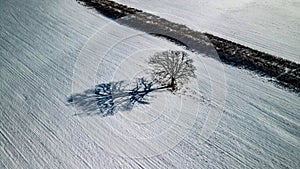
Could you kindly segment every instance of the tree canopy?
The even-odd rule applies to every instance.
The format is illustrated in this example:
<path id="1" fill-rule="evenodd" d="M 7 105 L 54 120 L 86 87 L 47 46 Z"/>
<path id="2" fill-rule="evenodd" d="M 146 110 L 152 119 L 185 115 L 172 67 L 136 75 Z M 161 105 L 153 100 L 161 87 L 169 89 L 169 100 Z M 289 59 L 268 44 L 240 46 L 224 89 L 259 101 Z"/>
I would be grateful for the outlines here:
<path id="1" fill-rule="evenodd" d="M 166 85 L 171 87 L 173 92 L 179 88 L 179 87 L 190 80 L 190 78 L 194 78 L 196 77 L 195 72 L 196 68 L 193 64 L 193 60 L 189 58 L 188 54 L 186 52 L 182 51 L 177 51 L 167 50 L 169 51 L 165 51 L 156 53 L 151 57 L 150 58 L 148 62 L 152 67 L 153 65 L 153 79 L 163 85 Z"/>

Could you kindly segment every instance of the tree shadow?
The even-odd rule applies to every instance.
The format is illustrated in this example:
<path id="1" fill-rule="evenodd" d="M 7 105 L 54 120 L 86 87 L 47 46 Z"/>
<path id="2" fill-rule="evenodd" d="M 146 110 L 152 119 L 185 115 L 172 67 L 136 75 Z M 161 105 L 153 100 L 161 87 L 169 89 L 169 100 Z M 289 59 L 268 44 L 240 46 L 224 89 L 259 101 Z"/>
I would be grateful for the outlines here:
<path id="1" fill-rule="evenodd" d="M 80 93 L 73 94 L 67 98 L 67 102 L 81 111 L 80 113 L 76 113 L 75 115 L 84 116 L 100 115 L 103 117 L 113 115 L 120 111 L 129 111 L 133 109 L 135 103 L 144 104 L 150 104 L 149 99 L 149 93 L 158 90 L 169 88 L 169 86 L 161 87 L 157 88 L 153 88 L 154 82 L 146 80 L 145 78 L 138 78 L 134 83 L 130 83 L 123 81 L 104 83 L 95 86 L 95 89 L 90 89 Z"/>

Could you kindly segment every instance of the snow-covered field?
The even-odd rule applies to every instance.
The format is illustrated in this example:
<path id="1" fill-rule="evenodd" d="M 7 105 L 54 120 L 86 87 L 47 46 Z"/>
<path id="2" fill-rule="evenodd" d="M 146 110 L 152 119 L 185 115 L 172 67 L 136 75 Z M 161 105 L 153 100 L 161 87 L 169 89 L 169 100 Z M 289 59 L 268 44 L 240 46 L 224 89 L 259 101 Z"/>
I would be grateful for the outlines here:
<path id="1" fill-rule="evenodd" d="M 299 55 L 300 51 L 300 31 L 300 2 L 297 0 L 215 0 L 175 0 L 171 1 L 161 0 L 115 0 L 118 2 L 158 15 L 175 22 L 182 23 L 196 30 L 212 33 L 216 35 L 233 41 L 280 57 L 289 59 L 299 63 L 300 59 Z"/>
<path id="2" fill-rule="evenodd" d="M 67 104 L 67 98 L 70 94 L 79 93 L 93 88 L 95 84 L 124 80 L 129 80 L 146 75 L 149 69 L 145 61 L 154 52 L 168 49 L 185 50 L 169 42 L 117 24 L 82 6 L 71 0 L 35 1 L 24 1 L 10 0 L 1 2 L 0 11 L 0 62 L 1 66 L 0 107 L 0 168 L 299 168 L 300 144 L 300 99 L 297 95 L 278 88 L 267 80 L 247 71 L 224 65 L 210 58 L 191 53 L 197 68 L 197 79 L 189 83 L 190 89 L 183 95 L 174 95 L 167 91 L 151 94 L 150 105 L 137 105 L 130 111 L 122 111 L 107 117 L 83 115 L 73 115 L 80 110 Z M 274 52 L 279 52 L 276 38 L 269 43 L 260 42 L 272 48 L 265 48 Z M 298 49 L 292 47 L 282 52 L 296 54 Z M 286 38 L 282 43 L 293 46 L 293 38 Z M 262 35 L 246 34 L 253 39 L 261 39 Z M 150 4 L 140 2 L 139 5 L 155 5 L 154 1 Z M 246 42 L 250 44 L 265 47 L 250 41 Z M 239 6 L 230 6 L 238 11 Z M 188 17 L 182 21 L 189 21 Z M 225 21 L 219 23 L 227 24 Z"/>

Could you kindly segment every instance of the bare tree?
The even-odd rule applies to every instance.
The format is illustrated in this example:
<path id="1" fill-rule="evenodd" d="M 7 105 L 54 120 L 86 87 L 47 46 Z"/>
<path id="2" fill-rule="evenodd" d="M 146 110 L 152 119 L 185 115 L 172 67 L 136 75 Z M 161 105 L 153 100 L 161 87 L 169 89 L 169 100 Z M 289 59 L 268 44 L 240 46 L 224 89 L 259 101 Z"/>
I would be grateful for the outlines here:
<path id="1" fill-rule="evenodd" d="M 123 81 L 104 83 L 96 85 L 95 89 L 91 89 L 87 90 L 82 93 L 73 94 L 67 99 L 68 103 L 84 111 L 85 112 L 75 115 L 100 115 L 104 116 L 113 115 L 119 111 L 128 111 L 132 109 L 135 103 L 144 104 L 149 104 L 149 94 L 152 92 L 171 88 L 172 91 L 178 90 L 179 86 L 187 82 L 192 78 L 196 77 L 195 73 L 196 68 L 193 64 L 193 60 L 188 58 L 188 53 L 181 51 L 172 51 L 170 50 L 154 54 L 149 60 L 149 64 L 153 66 L 153 76 L 154 80 L 148 80 L 144 77 L 136 79 L 134 83 Z M 101 111 L 96 112 L 97 108 Z M 157 86 L 157 81 L 160 86 Z"/>
<path id="2" fill-rule="evenodd" d="M 167 87 L 171 87 L 172 91 L 178 90 L 178 86 L 182 85 L 190 80 L 190 78 L 194 78 L 196 77 L 195 73 L 194 73 L 196 69 L 194 65 L 193 64 L 193 60 L 189 58 L 187 53 L 183 51 L 177 51 L 167 50 L 169 51 L 159 52 L 155 54 L 149 59 L 148 63 L 153 66 L 153 78 L 162 85 L 166 85 Z"/>

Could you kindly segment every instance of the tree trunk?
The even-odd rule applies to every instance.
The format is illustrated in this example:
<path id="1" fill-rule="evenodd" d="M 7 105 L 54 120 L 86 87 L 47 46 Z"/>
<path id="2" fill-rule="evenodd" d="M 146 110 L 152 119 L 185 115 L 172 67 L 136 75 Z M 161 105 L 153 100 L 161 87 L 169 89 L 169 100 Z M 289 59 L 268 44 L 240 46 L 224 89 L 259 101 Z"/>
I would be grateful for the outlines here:
<path id="1" fill-rule="evenodd" d="M 175 78 L 173 76 L 171 79 L 171 83 L 172 91 L 175 91 Z"/>

